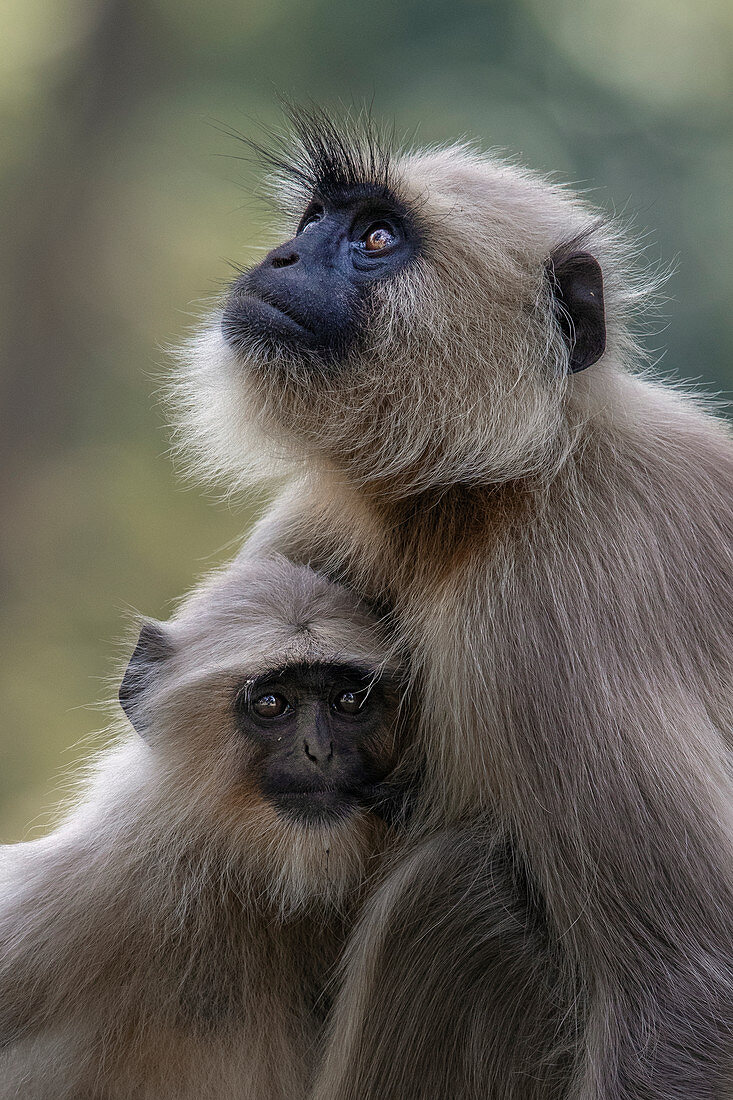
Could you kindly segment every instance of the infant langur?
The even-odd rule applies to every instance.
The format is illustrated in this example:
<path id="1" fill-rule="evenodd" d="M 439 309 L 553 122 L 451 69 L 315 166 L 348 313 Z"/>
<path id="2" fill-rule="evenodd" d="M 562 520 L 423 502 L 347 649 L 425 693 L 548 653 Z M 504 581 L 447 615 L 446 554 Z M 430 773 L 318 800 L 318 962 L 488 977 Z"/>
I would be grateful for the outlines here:
<path id="1" fill-rule="evenodd" d="M 60 1100 L 227 1097 L 294 1100 L 305 1094 L 327 1006 L 329 978 L 363 884 L 391 836 L 384 811 L 397 749 L 397 671 L 379 627 L 350 593 L 306 568 L 275 559 L 255 564 L 241 562 L 194 592 L 168 624 L 145 622 L 119 692 L 122 706 L 136 734 L 103 757 L 84 799 L 51 837 L 3 849 L 0 915 L 0 1096 Z"/>

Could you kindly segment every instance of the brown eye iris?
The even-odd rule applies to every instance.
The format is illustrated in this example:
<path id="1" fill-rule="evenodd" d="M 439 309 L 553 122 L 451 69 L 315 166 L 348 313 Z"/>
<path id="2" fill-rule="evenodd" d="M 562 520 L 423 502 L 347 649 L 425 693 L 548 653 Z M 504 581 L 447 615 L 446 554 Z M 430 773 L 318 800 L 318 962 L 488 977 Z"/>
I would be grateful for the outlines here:
<path id="1" fill-rule="evenodd" d="M 276 718 L 282 715 L 289 709 L 289 705 L 286 699 L 280 695 L 273 693 L 266 693 L 253 701 L 252 706 L 252 710 L 260 717 L 266 719 Z"/>
<path id="2" fill-rule="evenodd" d="M 340 693 L 334 701 L 334 706 L 336 710 L 342 713 L 351 715 L 359 712 L 364 707 L 367 697 L 366 691 L 355 691 L 347 690 Z"/>
<path id="3" fill-rule="evenodd" d="M 383 251 L 393 245 L 396 239 L 394 234 L 387 225 L 377 225 L 370 228 L 366 235 L 362 238 L 365 250 L 371 252 L 378 252 Z"/>

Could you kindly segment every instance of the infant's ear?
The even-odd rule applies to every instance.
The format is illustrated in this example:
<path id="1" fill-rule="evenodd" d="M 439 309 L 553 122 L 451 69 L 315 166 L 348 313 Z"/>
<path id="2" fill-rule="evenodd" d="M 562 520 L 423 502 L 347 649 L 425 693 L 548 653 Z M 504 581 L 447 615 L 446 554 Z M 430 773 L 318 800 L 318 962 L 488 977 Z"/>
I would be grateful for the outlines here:
<path id="1" fill-rule="evenodd" d="M 173 655 L 174 647 L 165 625 L 153 620 L 143 620 L 137 643 L 131 657 L 118 692 L 120 705 L 134 729 L 143 737 L 147 735 L 150 719 L 149 708 L 150 692 L 162 667 Z"/>

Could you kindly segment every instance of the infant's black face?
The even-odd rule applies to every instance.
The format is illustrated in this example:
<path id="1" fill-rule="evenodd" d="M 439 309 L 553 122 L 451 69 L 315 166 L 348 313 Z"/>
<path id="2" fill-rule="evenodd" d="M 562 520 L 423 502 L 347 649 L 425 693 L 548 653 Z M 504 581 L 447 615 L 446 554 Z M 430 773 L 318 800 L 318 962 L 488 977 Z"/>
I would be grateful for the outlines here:
<path id="1" fill-rule="evenodd" d="M 397 704 L 393 685 L 386 678 L 378 679 L 375 670 L 346 664 L 319 663 L 289 666 L 247 682 L 238 693 L 235 704 L 239 731 L 255 749 L 254 769 L 263 795 L 285 816 L 314 823 L 346 815 L 359 806 L 369 806 L 378 800 L 380 783 L 394 765 L 394 728 Z"/>

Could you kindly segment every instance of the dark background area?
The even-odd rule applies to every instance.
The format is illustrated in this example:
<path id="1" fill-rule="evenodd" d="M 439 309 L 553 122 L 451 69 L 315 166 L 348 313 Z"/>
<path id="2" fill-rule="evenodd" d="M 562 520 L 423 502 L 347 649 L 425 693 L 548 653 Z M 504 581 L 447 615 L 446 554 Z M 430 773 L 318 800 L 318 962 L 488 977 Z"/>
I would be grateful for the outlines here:
<path id="1" fill-rule="evenodd" d="M 733 8 L 727 0 L 403 0 L 266 0 L 7 0 L 0 19 L 4 58 L 0 74 L 2 238 L 0 497 L 3 523 L 0 550 L 0 841 L 36 836 L 47 827 L 59 776 L 103 738 L 105 700 L 129 609 L 163 617 L 195 577 L 226 556 L 251 519 L 248 508 L 217 504 L 175 477 L 156 389 L 166 346 L 183 338 L 203 304 L 233 273 L 227 261 L 249 265 L 272 240 L 267 204 L 252 197 L 258 174 L 221 126 L 257 136 L 258 123 L 278 124 L 277 91 L 329 105 L 373 103 L 373 114 L 424 144 L 468 135 L 587 190 L 598 205 L 625 213 L 648 238 L 650 258 L 676 262 L 663 324 L 650 339 L 668 372 L 725 395 L 733 385 L 732 169 Z"/>

